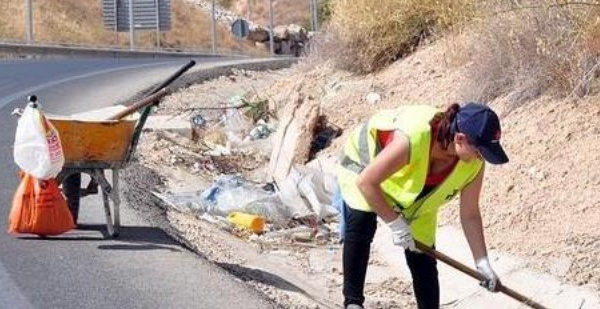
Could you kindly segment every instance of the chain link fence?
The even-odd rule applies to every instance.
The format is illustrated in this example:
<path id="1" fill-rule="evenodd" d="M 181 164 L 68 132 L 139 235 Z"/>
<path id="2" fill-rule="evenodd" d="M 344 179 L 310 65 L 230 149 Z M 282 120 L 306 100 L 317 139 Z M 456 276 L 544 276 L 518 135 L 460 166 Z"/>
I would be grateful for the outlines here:
<path id="1" fill-rule="evenodd" d="M 272 52 L 276 54 L 290 54 L 299 55 L 309 36 L 309 31 L 317 30 L 320 25 L 318 18 L 322 0 L 130 0 L 95 0 L 91 1 L 71 0 L 1 0 L 0 5 L 0 42 L 55 45 L 81 47 L 117 48 L 143 50 L 180 51 L 225 54 L 241 54 L 257 56 L 267 56 Z M 106 24 L 106 7 L 111 4 L 122 7 L 132 3 L 134 8 L 141 3 L 163 5 L 167 1 L 170 7 L 168 18 L 170 22 L 168 29 L 153 29 L 134 24 L 133 33 Z M 243 38 L 235 36 L 231 31 L 232 23 L 242 18 L 248 22 L 250 36 Z M 301 40 L 295 50 L 292 42 L 286 45 L 287 40 Z"/>

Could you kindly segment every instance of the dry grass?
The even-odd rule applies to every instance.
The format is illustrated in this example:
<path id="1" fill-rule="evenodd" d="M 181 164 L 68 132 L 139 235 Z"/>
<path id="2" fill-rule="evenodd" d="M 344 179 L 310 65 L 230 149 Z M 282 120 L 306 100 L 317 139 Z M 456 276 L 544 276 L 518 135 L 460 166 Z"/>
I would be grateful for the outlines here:
<path id="1" fill-rule="evenodd" d="M 18 1 L 12 0 L 6 1 L 0 1 L 0 37 L 10 40 L 21 40 L 25 38 L 24 11 L 23 1 Z"/>
<path id="2" fill-rule="evenodd" d="M 376 2 L 368 0 L 331 0 L 332 14 L 327 30 L 312 41 L 309 49 L 314 58 L 330 60 L 339 68 L 362 74 L 378 71 L 398 59 L 412 52 L 426 38 L 447 35 L 448 29 L 455 30 L 448 38 L 449 63 L 466 66 L 465 83 L 460 86 L 463 99 L 486 101 L 511 93 L 511 102 L 519 103 L 535 98 L 543 93 L 561 96 L 583 96 L 598 93 L 600 42 L 600 0 L 594 0 L 487 0 L 483 1 L 469 0 L 384 0 Z"/>
<path id="3" fill-rule="evenodd" d="M 464 45 L 455 47 L 467 52 L 466 60 L 471 64 L 466 75 L 467 81 L 462 88 L 463 96 L 467 99 L 488 101 L 507 94 L 511 95 L 511 102 L 518 104 L 532 99 L 544 93 L 565 96 L 573 95 L 582 96 L 594 93 L 598 68 L 598 57 L 600 50 L 600 32 L 598 28 L 600 16 L 598 1 L 578 1 L 579 4 L 546 0 L 522 1 L 519 6 L 512 5 L 506 1 L 489 1 L 487 6 L 482 8 L 481 17 L 473 26 L 470 37 Z"/>
<path id="4" fill-rule="evenodd" d="M 375 2 L 368 0 L 332 0 L 331 4 L 332 14 L 327 30 L 326 38 L 322 39 L 320 53 L 334 60 L 339 68 L 361 73 L 375 72 L 403 56 L 413 51 L 423 38 L 430 36 L 433 32 L 444 29 L 451 25 L 469 18 L 473 11 L 471 1 L 465 0 L 388 0 Z"/>
<path id="5" fill-rule="evenodd" d="M 36 42 L 60 44 L 108 45 L 129 46 L 129 33 L 116 33 L 105 30 L 102 21 L 101 1 L 61 0 L 35 0 L 34 5 L 34 37 Z M 172 0 L 172 30 L 161 34 L 161 46 L 179 49 L 196 49 L 209 50 L 212 44 L 211 35 L 210 18 L 204 11 L 188 5 L 182 0 Z M 0 39 L 25 41 L 25 2 L 21 0 L 0 0 Z M 243 41 L 238 41 L 231 33 L 227 27 L 218 26 L 218 46 L 221 51 L 237 51 L 258 52 L 253 46 Z M 146 48 L 153 48 L 156 44 L 156 33 L 151 31 L 138 31 L 136 38 L 136 46 Z"/>
<path id="6" fill-rule="evenodd" d="M 58 1 L 48 0 L 33 1 L 34 5 L 34 37 L 37 42 L 50 43 L 66 43 L 89 44 L 93 45 L 97 42 L 108 42 L 111 34 L 103 29 L 101 5 L 100 1 L 87 2 L 89 1 L 67 0 Z M 22 19 L 13 21 L 16 23 L 24 21 Z M 25 1 L 18 1 L 23 6 Z"/>

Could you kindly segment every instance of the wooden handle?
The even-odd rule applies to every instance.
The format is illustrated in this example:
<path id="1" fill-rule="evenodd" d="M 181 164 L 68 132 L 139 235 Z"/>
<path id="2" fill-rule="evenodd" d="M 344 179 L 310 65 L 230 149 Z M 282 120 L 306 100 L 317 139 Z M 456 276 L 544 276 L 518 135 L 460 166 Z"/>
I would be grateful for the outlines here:
<path id="1" fill-rule="evenodd" d="M 440 252 L 420 242 L 415 241 L 417 249 L 434 258 L 441 261 L 458 270 L 478 280 L 481 281 L 485 278 L 475 270 L 463 264 Z M 530 307 L 536 309 L 547 309 L 546 307 L 519 293 L 507 287 L 500 282 L 497 290 Z"/>
<path id="2" fill-rule="evenodd" d="M 129 106 L 124 110 L 108 118 L 107 120 L 118 120 L 132 114 L 136 111 L 144 107 L 155 103 L 163 97 L 171 92 L 167 89 L 163 89 Z"/>

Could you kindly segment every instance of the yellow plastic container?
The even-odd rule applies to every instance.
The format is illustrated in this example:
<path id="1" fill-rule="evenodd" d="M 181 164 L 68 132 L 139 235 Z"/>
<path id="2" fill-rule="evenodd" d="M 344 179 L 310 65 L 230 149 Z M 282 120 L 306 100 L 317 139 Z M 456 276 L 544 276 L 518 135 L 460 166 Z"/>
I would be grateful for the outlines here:
<path id="1" fill-rule="evenodd" d="M 241 212 L 232 212 L 227 216 L 227 220 L 231 223 L 239 227 L 248 229 L 255 233 L 259 234 L 263 232 L 264 230 L 265 223 L 263 218 L 257 215 L 254 215 Z"/>

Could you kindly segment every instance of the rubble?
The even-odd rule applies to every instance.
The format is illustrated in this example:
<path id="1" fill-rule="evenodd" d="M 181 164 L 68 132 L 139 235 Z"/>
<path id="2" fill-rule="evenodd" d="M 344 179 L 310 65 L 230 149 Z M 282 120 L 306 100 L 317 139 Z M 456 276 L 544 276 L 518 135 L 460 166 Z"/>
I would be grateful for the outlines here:
<path id="1" fill-rule="evenodd" d="M 243 81 L 251 79 L 254 73 L 240 72 L 240 74 L 218 82 L 233 85 L 239 90 L 210 102 L 189 101 L 188 105 L 178 102 L 171 105 L 167 101 L 187 96 L 178 92 L 166 98 L 158 112 L 161 125 L 153 125 L 145 130 L 138 151 L 140 163 L 158 171 L 166 181 L 166 187 L 158 191 L 153 190 L 154 205 L 158 200 L 165 210 L 174 234 L 211 260 L 224 265 L 248 265 L 247 260 L 233 257 L 239 249 L 234 249 L 225 244 L 215 245 L 214 241 L 226 234 L 242 239 L 259 250 L 261 256 L 279 252 L 289 251 L 285 264 L 295 261 L 300 265 L 297 276 L 314 274 L 313 268 L 323 268 L 308 261 L 312 250 L 333 246 L 339 247 L 338 226 L 335 220 L 335 211 L 323 212 L 323 205 L 330 202 L 331 180 L 323 180 L 320 168 L 312 169 L 295 166 L 296 181 L 288 181 L 285 190 L 298 198 L 289 208 L 279 197 L 281 187 L 277 184 L 265 182 L 268 156 L 282 122 L 272 115 L 265 117 L 264 113 L 246 113 L 249 109 L 240 109 L 240 114 L 244 114 L 251 130 L 239 130 L 238 142 L 232 142 L 232 136 L 225 134 L 227 112 L 216 110 L 203 110 L 196 107 L 221 107 L 234 101 L 253 100 L 251 95 L 239 95 L 247 92 L 239 87 L 249 85 Z M 241 271 L 236 267 L 235 273 L 281 304 L 286 308 L 333 308 L 329 297 L 340 298 L 336 289 L 332 289 L 330 294 L 321 292 L 322 287 L 302 287 L 310 292 L 310 298 L 294 292 L 285 291 L 263 284 L 258 273 Z M 257 234 L 226 219 L 232 211 L 242 211 L 266 219 L 263 233 Z M 192 117 L 202 117 L 201 125 L 196 127 L 196 138 L 192 139 L 193 126 Z M 309 146 L 302 148 L 304 161 L 308 160 L 311 134 L 307 138 Z M 174 129 L 165 124 L 173 117 L 181 119 Z M 316 121 L 316 110 L 313 106 L 308 111 Z M 218 230 L 219 234 L 207 231 L 207 224 Z M 317 185 L 329 187 L 315 190 L 315 180 Z M 315 302 L 314 297 L 328 299 Z M 340 252 L 336 248 L 335 255 L 338 260 Z M 225 205 L 236 208 L 219 209 Z M 185 124 L 185 131 L 177 130 Z M 275 267 L 289 273 L 286 268 Z M 305 278 L 304 283 L 313 281 Z M 210 87 L 210 81 L 203 87 Z M 313 174 L 303 174 L 310 170 Z M 278 115 L 285 115 L 282 110 Z M 207 203 L 211 198 L 214 203 Z"/>
<path id="2" fill-rule="evenodd" d="M 296 92 L 290 99 L 290 103 L 286 105 L 281 113 L 283 116 L 278 126 L 278 129 L 274 136 L 273 150 L 269 162 L 269 174 L 276 183 L 282 183 L 289 174 L 291 169 L 294 164 L 303 164 L 308 161 L 310 154 L 310 148 L 318 118 L 319 110 L 318 103 L 312 98 L 308 97 Z"/>
<path id="3" fill-rule="evenodd" d="M 164 115 L 152 115 L 148 117 L 144 126 L 144 130 L 149 131 L 165 131 L 179 134 L 184 137 L 188 138 L 193 139 L 192 130 L 193 126 L 190 120 L 183 119 L 179 117 L 175 117 Z"/>
<path id="4" fill-rule="evenodd" d="M 274 41 L 274 51 L 276 54 L 287 55 L 292 55 L 297 57 L 301 55 L 309 40 L 309 35 L 307 30 L 302 26 L 295 24 L 288 25 L 279 25 L 275 26 L 273 31 Z M 252 41 L 258 46 L 263 46 L 265 49 L 269 49 L 270 40 L 269 31 L 268 29 L 261 27 L 250 28 L 249 34 L 245 39 Z"/>

